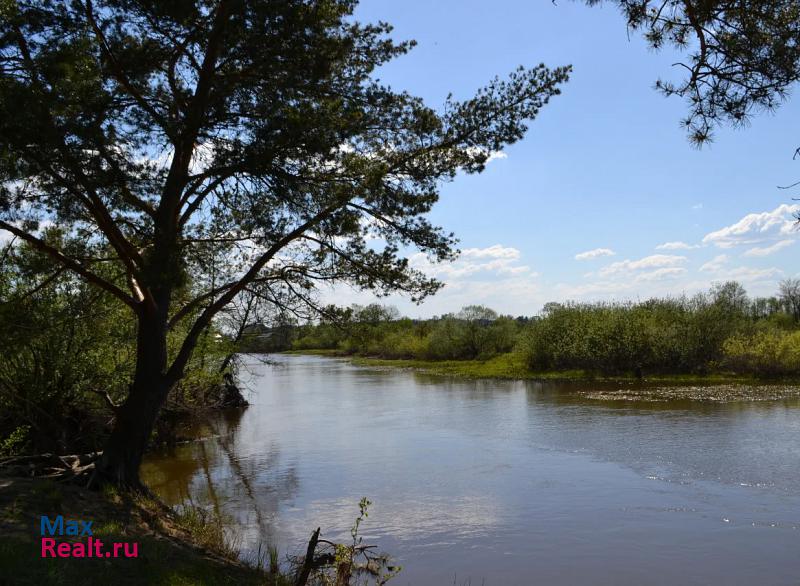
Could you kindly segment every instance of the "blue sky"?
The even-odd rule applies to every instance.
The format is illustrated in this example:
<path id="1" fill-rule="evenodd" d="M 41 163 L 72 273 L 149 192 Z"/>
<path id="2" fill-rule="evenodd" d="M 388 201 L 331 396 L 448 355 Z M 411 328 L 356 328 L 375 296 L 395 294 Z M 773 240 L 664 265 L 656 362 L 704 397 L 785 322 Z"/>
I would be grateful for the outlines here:
<path id="1" fill-rule="evenodd" d="M 798 101 L 790 101 L 774 114 L 760 115 L 745 130 L 718 129 L 713 144 L 698 151 L 691 146 L 678 122 L 685 114 L 685 104 L 678 98 L 667 99 L 652 89 L 656 79 L 679 76 L 676 53 L 653 53 L 636 33 L 628 36 L 624 20 L 613 5 L 590 8 L 579 2 L 538 0 L 392 2 L 363 0 L 356 14 L 361 21 L 385 20 L 395 26 L 394 39 L 417 39 L 418 47 L 378 72 L 384 82 L 422 97 L 432 106 L 440 106 L 449 92 L 465 99 L 496 75 L 505 75 L 519 65 L 573 65 L 572 79 L 531 125 L 526 139 L 508 148 L 478 176 L 462 176 L 442 188 L 442 197 L 430 218 L 458 235 L 464 253 L 458 262 L 442 267 L 429 267 L 421 257 L 411 261 L 448 283 L 444 290 L 419 307 L 395 297 L 388 300 L 410 316 L 427 316 L 455 310 L 468 303 L 484 303 L 503 313 L 534 314 L 546 301 L 643 298 L 653 295 L 691 293 L 706 288 L 711 282 L 736 278 L 754 295 L 773 294 L 780 279 L 799 274 L 797 233 L 793 228 L 794 194 L 776 187 L 800 179 L 800 161 L 792 161 L 800 113 Z M 337 290 L 336 303 L 371 301 L 367 295 Z"/>

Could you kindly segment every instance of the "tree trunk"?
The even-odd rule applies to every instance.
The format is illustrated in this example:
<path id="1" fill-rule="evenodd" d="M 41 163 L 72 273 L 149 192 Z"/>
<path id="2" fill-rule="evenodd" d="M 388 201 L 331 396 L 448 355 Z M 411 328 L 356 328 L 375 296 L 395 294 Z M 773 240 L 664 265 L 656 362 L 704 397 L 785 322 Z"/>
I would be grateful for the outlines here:
<path id="1" fill-rule="evenodd" d="M 150 315 L 139 316 L 137 337 L 137 362 L 134 378 L 126 400 L 117 410 L 114 425 L 95 473 L 94 484 L 110 483 L 121 487 L 139 490 L 143 488 L 139 476 L 139 470 L 143 455 L 161 408 L 174 384 L 167 376 L 167 328 L 165 315 Z"/>

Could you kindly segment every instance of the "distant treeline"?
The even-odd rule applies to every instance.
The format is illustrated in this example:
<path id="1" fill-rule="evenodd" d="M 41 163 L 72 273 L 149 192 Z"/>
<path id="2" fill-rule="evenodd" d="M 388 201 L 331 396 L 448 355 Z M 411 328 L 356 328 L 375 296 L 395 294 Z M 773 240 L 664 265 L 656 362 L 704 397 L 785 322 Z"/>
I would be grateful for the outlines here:
<path id="1" fill-rule="evenodd" d="M 549 303 L 534 317 L 501 316 L 489 308 L 477 305 L 465 307 L 460 312 L 426 320 L 402 319 L 395 308 L 378 305 L 356 306 L 339 312 L 335 318 L 311 325 L 294 326 L 290 324 L 250 330 L 251 334 L 244 336 L 244 350 L 257 351 L 328 349 L 345 354 L 397 359 L 440 360 L 486 359 L 512 351 L 520 355 L 531 371 L 579 370 L 602 374 L 701 374 L 724 372 L 762 376 L 800 375 L 800 280 L 783 280 L 778 295 L 767 298 L 751 298 L 737 281 L 714 285 L 708 292 L 695 295 L 622 303 Z"/>

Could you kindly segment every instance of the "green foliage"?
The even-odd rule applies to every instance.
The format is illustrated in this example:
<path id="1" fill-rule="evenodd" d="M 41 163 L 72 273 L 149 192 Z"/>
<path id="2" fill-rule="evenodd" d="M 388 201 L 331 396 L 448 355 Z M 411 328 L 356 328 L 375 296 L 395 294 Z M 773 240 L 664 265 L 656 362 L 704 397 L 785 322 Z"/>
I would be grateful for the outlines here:
<path id="1" fill-rule="evenodd" d="M 478 317 L 470 317 L 463 309 L 457 316 L 446 316 L 433 325 L 425 357 L 438 360 L 469 359 L 486 359 L 498 354 L 510 351 L 515 344 L 518 331 L 517 323 L 513 319 L 506 317 Z"/>
<path id="2" fill-rule="evenodd" d="M 758 376 L 787 376 L 800 374 L 796 352 L 798 321 L 795 316 L 796 298 L 800 298 L 800 284 L 787 281 L 781 283 L 780 297 L 750 299 L 741 284 L 734 282 L 714 284 L 708 293 L 688 297 L 653 299 L 637 303 L 547 303 L 540 315 L 530 319 L 504 317 L 484 306 L 467 306 L 458 313 L 423 321 L 387 318 L 362 321 L 359 311 L 352 311 L 336 324 L 328 323 L 300 328 L 294 349 L 323 349 L 372 358 L 368 364 L 382 364 L 380 358 L 445 374 L 522 379 L 534 373 L 587 373 L 605 375 L 705 375 L 722 371 Z M 372 315 L 380 315 L 373 307 Z"/>
<path id="3" fill-rule="evenodd" d="M 130 339 L 135 337 L 135 327 L 127 313 L 106 294 L 93 289 L 62 271 L 45 256 L 26 246 L 8 246 L 0 266 L 0 327 L 4 333 L 0 342 L 0 433 L 25 425 L 30 427 L 30 447 L 44 451 L 63 452 L 68 446 L 86 450 L 98 449 L 94 441 L 96 419 L 85 416 L 87 412 L 102 410 L 102 403 L 96 391 L 107 391 L 114 400 L 119 397 L 131 372 L 133 352 Z M 51 238 L 61 238 L 56 233 Z"/>
<path id="4" fill-rule="evenodd" d="M 319 349 L 336 349 L 343 353 L 394 359 L 462 360 L 485 359 L 510 351 L 516 343 L 520 325 L 514 319 L 497 315 L 493 310 L 480 306 L 468 306 L 456 315 L 448 315 L 437 319 L 416 321 L 407 318 L 397 319 L 397 309 L 373 305 L 366 308 L 355 308 L 336 324 L 326 323 L 301 328 L 293 346 L 296 350 Z"/>
<path id="5" fill-rule="evenodd" d="M 630 30 L 640 30 L 650 46 L 657 50 L 667 47 L 689 53 L 682 64 L 685 77 L 678 81 L 658 81 L 655 86 L 666 96 L 680 96 L 686 100 L 689 111 L 683 122 L 693 142 L 700 144 L 710 140 L 713 129 L 720 124 L 743 125 L 754 113 L 773 110 L 785 100 L 792 85 L 800 79 L 800 7 L 796 0 L 705 0 L 701 2 L 689 2 L 685 0 L 614 0 L 625 16 Z M 602 0 L 586 0 L 590 4 L 599 4 Z"/>
<path id="6" fill-rule="evenodd" d="M 723 362 L 725 367 L 737 372 L 745 372 L 768 377 L 792 375 L 800 375 L 800 331 L 788 332 L 784 330 L 770 328 L 758 331 L 750 335 L 744 334 L 738 334 L 725 341 L 723 348 L 724 355 Z"/>
<path id="7" fill-rule="evenodd" d="M 4 439 L 0 441 L 0 457 L 6 457 L 15 455 L 21 453 L 28 440 L 29 433 L 30 433 L 30 426 L 24 425 L 15 429 Z"/>
<path id="8" fill-rule="evenodd" d="M 298 350 L 321 349 L 337 349 L 344 338 L 344 334 L 341 329 L 332 324 L 321 324 L 317 326 L 308 326 L 299 328 L 298 336 L 292 344 L 292 348 Z"/>
<path id="9" fill-rule="evenodd" d="M 749 299 L 739 283 L 730 282 L 714 285 L 708 294 L 699 294 L 691 298 L 653 299 L 640 303 L 548 304 L 542 316 L 532 321 L 525 332 L 520 347 L 532 371 L 578 369 L 605 374 L 640 373 L 705 373 L 728 367 L 747 374 L 791 374 L 790 368 L 775 368 L 772 372 L 754 358 L 758 354 L 768 365 L 774 362 L 767 340 L 783 336 L 787 330 L 796 330 L 797 324 L 792 316 L 781 311 L 781 305 L 768 299 Z M 751 349 L 755 354 L 747 358 L 739 352 L 742 340 L 751 339 L 755 330 L 761 328 L 763 345 Z"/>
<path id="10" fill-rule="evenodd" d="M 642 372 L 703 373 L 721 358 L 724 340 L 749 322 L 743 311 L 720 300 L 712 300 L 709 296 L 699 295 L 693 298 L 655 299 L 636 304 L 579 304 L 551 305 L 546 313 L 529 325 L 521 345 L 532 370 L 554 370 L 577 369 L 608 374 Z"/>
<path id="11" fill-rule="evenodd" d="M 14 244 L 1 251 L 0 278 L 0 356 L 0 437 L 18 438 L 13 448 L 36 452 L 71 453 L 101 449 L 109 414 L 105 395 L 117 404 L 125 398 L 135 362 L 136 324 L 133 316 L 110 295 L 95 289 L 66 272 L 46 256 L 27 245 Z M 199 339 L 198 348 L 187 367 L 187 374 L 170 396 L 172 407 L 190 407 L 214 402 L 213 391 L 222 385 L 219 367 L 232 346 L 213 329 Z M 180 322 L 169 336 L 168 345 L 172 353 L 176 351 L 188 325 Z M 79 244 L 67 242 L 62 235 L 53 231 L 47 237 L 52 240 L 58 239 L 66 246 L 77 249 Z M 109 263 L 104 270 L 113 271 Z"/>

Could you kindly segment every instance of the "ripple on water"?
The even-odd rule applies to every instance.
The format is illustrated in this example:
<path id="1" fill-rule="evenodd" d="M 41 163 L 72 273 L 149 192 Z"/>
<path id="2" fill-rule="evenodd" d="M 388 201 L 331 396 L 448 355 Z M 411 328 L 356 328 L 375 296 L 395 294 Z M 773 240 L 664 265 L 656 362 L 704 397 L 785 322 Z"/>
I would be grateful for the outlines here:
<path id="1" fill-rule="evenodd" d="M 168 454 L 150 454 L 144 472 L 148 484 L 174 504 L 189 495 L 194 503 L 218 507 L 237 529 L 245 556 L 266 543 L 277 546 L 281 554 L 302 552 L 313 529 L 320 526 L 326 538 L 347 540 L 362 495 L 375 503 L 361 528 L 365 539 L 396 557 L 404 568 L 397 584 L 452 584 L 454 575 L 489 585 L 540 584 L 797 584 L 800 568 L 797 527 L 800 522 L 800 455 L 795 438 L 800 437 L 800 389 L 787 385 L 712 385 L 708 386 L 460 380 L 438 378 L 407 371 L 367 371 L 337 360 L 281 355 L 273 365 L 251 364 L 252 405 L 245 411 L 218 417 L 207 441 L 180 446 Z"/>

